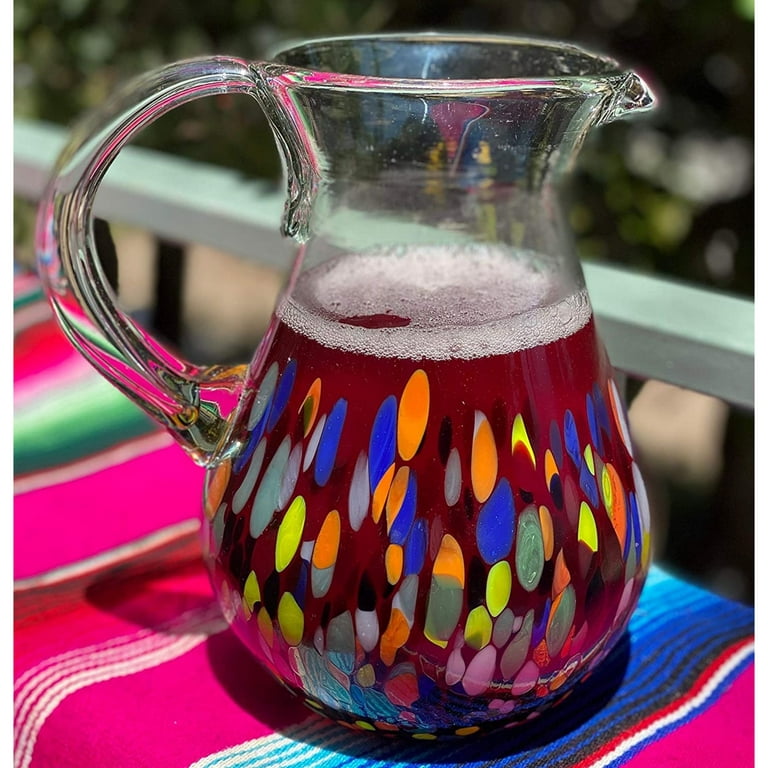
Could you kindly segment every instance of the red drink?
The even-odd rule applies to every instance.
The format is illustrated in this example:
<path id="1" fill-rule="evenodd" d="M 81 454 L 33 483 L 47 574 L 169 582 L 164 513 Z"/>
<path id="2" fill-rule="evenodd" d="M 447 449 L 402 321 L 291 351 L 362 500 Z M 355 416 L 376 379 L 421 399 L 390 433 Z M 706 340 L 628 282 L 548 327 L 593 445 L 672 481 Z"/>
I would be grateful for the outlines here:
<path id="1" fill-rule="evenodd" d="M 561 696 L 617 642 L 639 595 L 649 562 L 648 507 L 609 364 L 597 337 L 586 293 L 568 294 L 546 266 L 494 250 L 441 251 L 424 248 L 397 253 L 345 257 L 301 274 L 254 362 L 254 381 L 237 426 L 238 453 L 209 474 L 206 502 L 209 558 L 214 587 L 224 593 L 235 632 L 287 687 L 303 692 L 311 706 L 360 727 L 423 733 L 469 733 L 484 724 L 519 720 Z"/>

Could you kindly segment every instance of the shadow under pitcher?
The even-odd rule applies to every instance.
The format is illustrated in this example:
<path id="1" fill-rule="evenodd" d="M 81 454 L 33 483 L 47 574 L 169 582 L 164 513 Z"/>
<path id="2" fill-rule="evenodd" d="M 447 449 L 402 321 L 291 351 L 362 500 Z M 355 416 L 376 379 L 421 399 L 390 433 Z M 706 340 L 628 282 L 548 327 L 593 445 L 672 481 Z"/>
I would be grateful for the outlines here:
<path id="1" fill-rule="evenodd" d="M 110 381 L 169 430 L 194 460 L 206 466 L 201 543 L 214 590 L 231 628 L 259 661 L 312 708 L 352 727 L 429 738 L 521 723 L 571 693 L 620 640 L 642 589 L 650 561 L 649 503 L 633 455 L 624 407 L 599 336 L 559 193 L 590 128 L 653 106 L 653 96 L 640 78 L 611 59 L 563 42 L 472 35 L 406 34 L 314 40 L 283 51 L 267 63 L 215 56 L 176 63 L 139 78 L 79 124 L 62 154 L 40 207 L 36 240 L 39 269 L 59 322 L 74 345 Z M 119 150 L 141 128 L 180 104 L 203 96 L 235 92 L 254 96 L 271 124 L 283 161 L 288 190 L 282 230 L 297 241 L 296 257 L 264 338 L 247 367 L 201 367 L 177 358 L 118 309 L 94 251 L 92 205 L 100 180 Z"/>

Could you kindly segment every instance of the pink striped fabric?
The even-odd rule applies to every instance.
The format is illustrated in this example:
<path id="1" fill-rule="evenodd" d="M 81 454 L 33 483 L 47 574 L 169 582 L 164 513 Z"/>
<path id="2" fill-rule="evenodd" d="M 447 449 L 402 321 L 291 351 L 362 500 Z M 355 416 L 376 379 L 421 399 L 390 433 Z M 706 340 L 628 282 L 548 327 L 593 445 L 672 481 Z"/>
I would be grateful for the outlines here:
<path id="1" fill-rule="evenodd" d="M 738 677 L 730 688 L 724 692 L 716 707 L 708 708 L 697 717 L 674 729 L 663 738 L 657 738 L 636 754 L 628 764 L 632 768 L 661 768 L 690 765 L 699 768 L 720 768 L 724 763 L 723 755 L 727 755 L 727 764 L 746 767 L 754 765 L 754 723 L 751 718 L 745 717 L 744 702 L 754 701 L 754 667 L 749 672 Z"/>
<path id="2" fill-rule="evenodd" d="M 502 736 L 507 741 L 467 740 L 437 745 L 387 741 L 350 732 L 311 713 L 262 670 L 227 628 L 215 603 L 201 559 L 197 524 L 203 473 L 128 401 L 109 387 L 71 350 L 54 325 L 33 278 L 21 274 L 16 282 L 15 421 L 14 765 L 18 768 L 255 768 L 279 765 L 320 768 L 426 765 L 534 768 L 565 766 L 660 768 L 688 765 L 742 768 L 751 765 L 753 728 L 750 612 L 699 592 L 658 573 L 649 582 L 633 627 L 634 639 L 624 683 L 585 723 L 578 707 L 564 706 L 541 737 L 535 729 Z M 686 627 L 700 627 L 676 646 L 664 635 L 669 605 L 691 613 Z M 665 684 L 643 678 L 643 671 L 667 658 Z"/>
<path id="3" fill-rule="evenodd" d="M 119 445 L 112 450 L 66 467 L 49 470 L 23 479 L 17 483 L 14 553 L 16 578 L 25 578 L 78 561 L 129 542 L 181 521 L 197 519 L 201 496 L 203 473 L 168 436 L 159 433 L 132 442 Z"/>

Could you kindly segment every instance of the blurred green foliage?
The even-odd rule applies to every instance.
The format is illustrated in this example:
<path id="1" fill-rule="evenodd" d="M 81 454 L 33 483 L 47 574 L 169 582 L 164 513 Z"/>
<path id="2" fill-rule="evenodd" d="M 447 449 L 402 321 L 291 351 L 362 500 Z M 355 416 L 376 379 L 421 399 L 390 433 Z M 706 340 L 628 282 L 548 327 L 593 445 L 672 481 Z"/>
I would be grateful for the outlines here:
<path id="1" fill-rule="evenodd" d="M 571 221 L 585 258 L 608 259 L 749 295 L 753 294 L 753 86 L 754 6 L 752 0 L 562 0 L 421 0 L 232 0 L 227 3 L 190 3 L 179 0 L 17 0 L 14 7 L 15 51 L 15 114 L 64 124 L 103 99 L 117 84 L 158 65 L 186 57 L 215 52 L 261 59 L 280 42 L 313 36 L 423 29 L 525 34 L 572 40 L 612 54 L 644 73 L 661 97 L 661 109 L 649 120 L 605 126 L 585 148 L 571 188 Z M 280 178 L 279 161 L 263 116 L 248 100 L 223 97 L 191 103 L 147 129 L 136 143 L 192 158 L 239 169 L 243 174 L 272 179 Z"/>

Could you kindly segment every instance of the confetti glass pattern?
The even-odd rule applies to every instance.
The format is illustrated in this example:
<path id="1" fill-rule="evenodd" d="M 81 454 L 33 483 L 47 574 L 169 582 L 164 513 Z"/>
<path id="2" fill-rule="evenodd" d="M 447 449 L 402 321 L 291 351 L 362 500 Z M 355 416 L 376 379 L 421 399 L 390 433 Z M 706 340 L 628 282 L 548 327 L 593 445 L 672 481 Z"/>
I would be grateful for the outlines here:
<path id="1" fill-rule="evenodd" d="M 508 354 L 465 360 L 385 359 L 326 347 L 278 322 L 265 362 L 242 412 L 238 453 L 209 472 L 206 491 L 205 548 L 215 590 L 229 601 L 231 624 L 248 647 L 288 688 L 303 695 L 309 706 L 355 729 L 404 732 L 418 738 L 471 734 L 482 728 L 518 723 L 569 694 L 577 682 L 605 656 L 621 635 L 642 588 L 650 558 L 648 502 L 633 455 L 620 396 L 591 319 L 580 330 L 561 340 Z"/>

